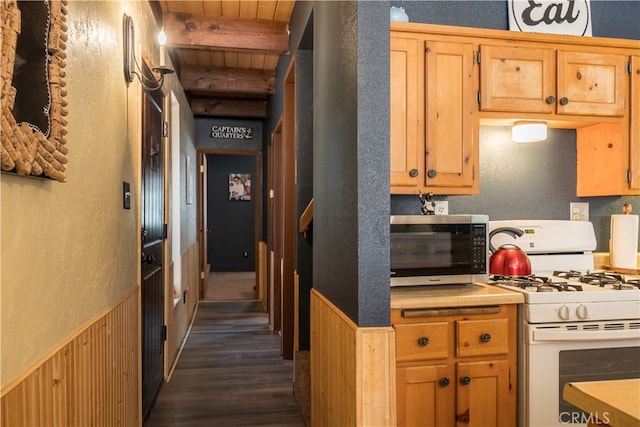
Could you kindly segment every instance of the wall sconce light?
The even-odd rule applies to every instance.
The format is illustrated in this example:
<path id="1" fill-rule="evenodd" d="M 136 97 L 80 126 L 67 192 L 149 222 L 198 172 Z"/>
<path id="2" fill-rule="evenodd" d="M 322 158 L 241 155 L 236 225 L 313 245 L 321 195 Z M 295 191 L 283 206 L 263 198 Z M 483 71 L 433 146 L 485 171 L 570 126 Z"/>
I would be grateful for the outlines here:
<path id="1" fill-rule="evenodd" d="M 547 137 L 547 126 L 545 122 L 525 121 L 519 121 L 514 123 L 512 130 L 512 138 L 513 142 L 523 143 L 544 141 Z"/>
<path id="2" fill-rule="evenodd" d="M 165 57 L 164 44 L 166 44 L 166 36 L 162 30 L 157 39 L 161 45 L 160 52 L 160 66 L 152 68 L 152 72 L 161 75 L 157 79 L 153 76 L 147 76 L 141 69 L 135 57 L 135 37 L 134 26 L 132 18 L 124 13 L 123 22 L 123 36 L 124 50 L 123 54 L 124 60 L 124 73 L 127 84 L 134 81 L 134 74 L 138 79 L 144 88 L 151 91 L 160 89 L 163 86 L 165 75 L 174 73 L 173 69 L 169 68 L 164 65 Z"/>

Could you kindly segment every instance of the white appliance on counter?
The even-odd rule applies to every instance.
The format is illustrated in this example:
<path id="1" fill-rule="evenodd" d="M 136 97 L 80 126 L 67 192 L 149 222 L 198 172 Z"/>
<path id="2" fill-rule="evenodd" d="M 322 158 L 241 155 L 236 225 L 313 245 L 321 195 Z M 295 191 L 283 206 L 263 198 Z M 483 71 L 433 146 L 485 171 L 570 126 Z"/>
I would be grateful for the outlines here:
<path id="1" fill-rule="evenodd" d="M 640 277 L 636 277 L 593 271 L 593 251 L 597 245 L 591 222 L 574 221 L 516 220 L 512 221 L 490 221 L 490 231 L 500 227 L 512 227 L 522 229 L 523 235 L 514 237 L 507 234 L 496 234 L 491 241 L 496 248 L 505 243 L 516 244 L 528 254 L 532 267 L 532 275 L 523 277 L 492 276 L 489 283 L 524 294 L 525 302 L 518 309 L 518 425 L 523 427 L 584 426 L 598 417 L 605 422 L 608 414 L 587 414 L 562 399 L 562 389 L 567 382 L 630 378 L 640 378 Z"/>

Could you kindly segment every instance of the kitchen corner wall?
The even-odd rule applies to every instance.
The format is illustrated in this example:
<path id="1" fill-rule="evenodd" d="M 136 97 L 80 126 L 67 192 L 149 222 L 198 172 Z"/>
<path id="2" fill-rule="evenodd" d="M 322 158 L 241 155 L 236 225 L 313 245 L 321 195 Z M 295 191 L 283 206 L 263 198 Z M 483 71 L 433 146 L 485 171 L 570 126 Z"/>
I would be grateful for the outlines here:
<path id="1" fill-rule="evenodd" d="M 635 213 L 640 212 L 640 197 L 576 197 L 576 130 L 566 129 L 549 129 L 548 139 L 542 143 L 530 144 L 516 144 L 511 141 L 510 128 L 482 126 L 480 132 L 480 194 L 475 196 L 436 196 L 436 200 L 449 200 L 449 214 L 470 213 L 488 214 L 491 220 L 510 219 L 569 219 L 569 203 L 573 201 L 589 202 L 590 218 L 596 232 L 597 252 L 608 252 L 610 216 L 622 212 L 623 203 L 630 203 Z M 507 1 L 427 1 L 423 2 L 406 2 L 404 6 L 411 21 L 415 22 L 499 29 L 508 29 Z M 594 36 L 633 39 L 640 39 L 640 27 L 637 23 L 637 18 L 640 14 L 640 2 L 591 0 Z M 417 196 L 391 196 L 391 214 L 420 214 L 421 205 Z M 402 6 L 402 2 L 390 2 L 391 5 Z"/>

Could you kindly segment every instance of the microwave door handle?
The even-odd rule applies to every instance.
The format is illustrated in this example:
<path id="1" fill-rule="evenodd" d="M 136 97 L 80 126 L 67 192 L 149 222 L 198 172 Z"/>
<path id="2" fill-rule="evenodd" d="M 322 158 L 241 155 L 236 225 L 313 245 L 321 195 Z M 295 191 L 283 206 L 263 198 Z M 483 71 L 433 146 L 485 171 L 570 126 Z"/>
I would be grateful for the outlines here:
<path id="1" fill-rule="evenodd" d="M 617 340 L 640 339 L 640 329 L 613 330 L 599 331 L 584 331 L 537 329 L 532 331 L 532 337 L 534 342 L 543 341 L 569 341 L 574 340 L 593 341 L 597 340 L 601 341 L 606 340 Z"/>

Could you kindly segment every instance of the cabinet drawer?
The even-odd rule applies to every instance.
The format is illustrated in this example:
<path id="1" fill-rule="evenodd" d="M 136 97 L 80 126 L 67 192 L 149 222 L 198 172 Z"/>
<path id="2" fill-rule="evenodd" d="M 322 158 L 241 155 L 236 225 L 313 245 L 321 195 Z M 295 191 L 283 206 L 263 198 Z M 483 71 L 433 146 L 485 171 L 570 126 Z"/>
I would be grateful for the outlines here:
<path id="1" fill-rule="evenodd" d="M 396 335 L 396 358 L 398 362 L 446 358 L 448 355 L 448 322 L 436 322 L 407 325 L 395 325 Z"/>
<path id="2" fill-rule="evenodd" d="M 486 355 L 505 354 L 508 352 L 508 319 L 492 319 L 490 320 L 468 320 L 456 322 L 456 356 L 461 357 Z"/>

